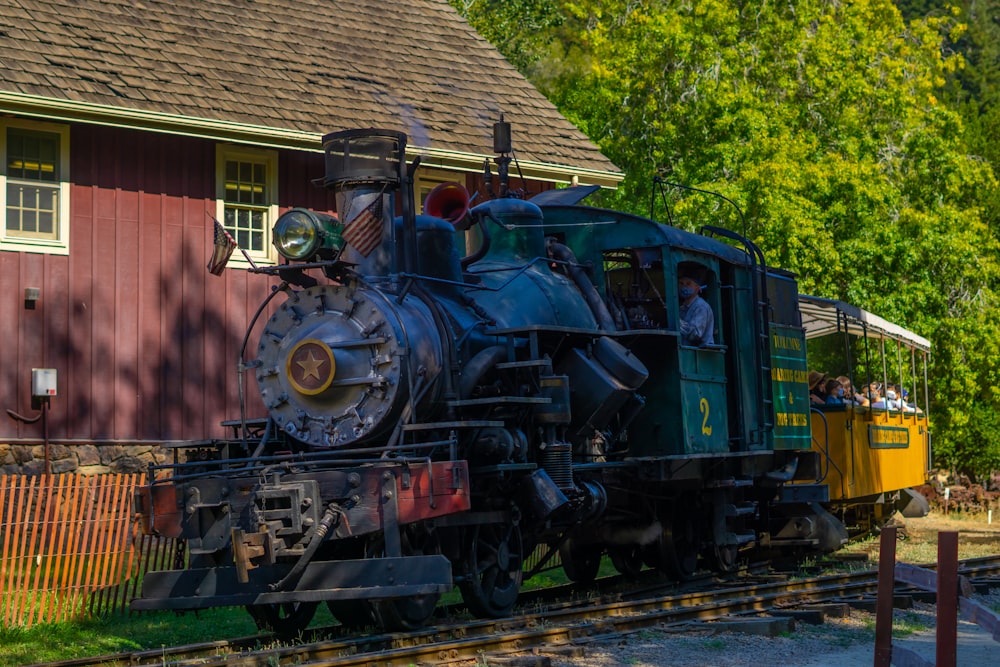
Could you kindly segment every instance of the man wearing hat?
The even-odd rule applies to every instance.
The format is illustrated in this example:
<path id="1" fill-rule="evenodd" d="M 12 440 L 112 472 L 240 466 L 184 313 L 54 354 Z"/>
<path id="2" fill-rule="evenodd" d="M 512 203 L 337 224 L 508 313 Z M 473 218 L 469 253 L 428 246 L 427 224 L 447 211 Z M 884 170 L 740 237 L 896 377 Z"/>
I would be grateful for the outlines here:
<path id="1" fill-rule="evenodd" d="M 824 381 L 827 379 L 827 374 L 812 370 L 808 374 L 808 383 L 810 395 L 810 402 L 814 404 L 826 404 L 826 397 Z"/>
<path id="2" fill-rule="evenodd" d="M 682 345 L 693 346 L 714 345 L 714 314 L 709 303 L 699 296 L 702 288 L 698 281 L 689 274 L 682 274 L 678 280 L 678 291 L 680 302 L 680 328 Z"/>

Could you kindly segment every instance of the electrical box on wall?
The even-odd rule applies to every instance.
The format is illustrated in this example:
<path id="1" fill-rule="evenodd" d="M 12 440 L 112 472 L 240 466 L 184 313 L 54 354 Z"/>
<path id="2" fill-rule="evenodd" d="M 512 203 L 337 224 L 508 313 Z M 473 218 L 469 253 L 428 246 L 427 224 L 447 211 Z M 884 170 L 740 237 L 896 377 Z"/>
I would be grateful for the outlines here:
<path id="1" fill-rule="evenodd" d="M 49 368 L 32 368 L 32 383 L 31 392 L 33 398 L 45 398 L 57 395 L 57 370 Z"/>

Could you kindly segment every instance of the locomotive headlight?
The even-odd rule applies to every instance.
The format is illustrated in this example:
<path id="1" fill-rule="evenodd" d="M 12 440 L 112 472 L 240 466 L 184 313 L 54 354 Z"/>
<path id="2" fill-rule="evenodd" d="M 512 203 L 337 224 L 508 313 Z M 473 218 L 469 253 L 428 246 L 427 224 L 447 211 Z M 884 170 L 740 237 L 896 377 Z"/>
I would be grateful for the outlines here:
<path id="1" fill-rule="evenodd" d="M 275 223 L 272 232 L 272 242 L 281 255 L 291 261 L 306 261 L 325 250 L 339 250 L 342 244 L 338 230 L 339 222 L 332 216 L 295 207 L 279 217 Z"/>

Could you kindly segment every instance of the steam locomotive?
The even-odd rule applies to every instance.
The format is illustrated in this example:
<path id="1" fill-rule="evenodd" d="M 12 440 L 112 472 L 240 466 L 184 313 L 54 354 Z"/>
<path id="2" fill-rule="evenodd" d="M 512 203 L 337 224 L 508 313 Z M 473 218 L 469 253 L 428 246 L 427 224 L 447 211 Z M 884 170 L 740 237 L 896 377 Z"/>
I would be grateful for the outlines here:
<path id="1" fill-rule="evenodd" d="M 269 299 L 283 296 L 261 327 L 255 356 L 242 365 L 255 375 L 268 419 L 238 422 L 239 436 L 181 462 L 157 467 L 136 500 L 147 532 L 186 541 L 186 567 L 147 573 L 133 609 L 188 609 L 245 605 L 259 626 L 291 634 L 307 625 L 320 602 L 344 623 L 408 630 L 426 624 L 441 595 L 457 585 L 470 612 L 486 618 L 510 614 L 523 581 L 558 556 L 569 580 L 593 580 L 606 553 L 622 574 L 652 566 L 682 580 L 702 569 L 731 572 L 750 549 L 834 550 L 848 538 L 847 526 L 830 504 L 829 451 L 813 445 L 805 337 L 795 276 L 767 266 L 762 253 L 747 237 L 710 225 L 695 235 L 645 218 L 581 204 L 592 188 L 570 187 L 522 200 L 509 189 L 510 129 L 500 121 L 495 142 L 500 195 L 472 207 L 463 187 L 450 183 L 430 193 L 422 215 L 416 215 L 412 182 L 419 160 L 408 166 L 404 133 L 353 129 L 324 136 L 325 186 L 335 192 L 338 217 L 294 208 L 276 220 L 272 239 L 286 262 L 254 271 L 281 280 Z M 714 344 L 690 346 L 682 339 L 677 285 L 679 276 L 695 277 L 714 315 Z M 526 573 L 526 558 L 534 552 L 542 555 Z"/>

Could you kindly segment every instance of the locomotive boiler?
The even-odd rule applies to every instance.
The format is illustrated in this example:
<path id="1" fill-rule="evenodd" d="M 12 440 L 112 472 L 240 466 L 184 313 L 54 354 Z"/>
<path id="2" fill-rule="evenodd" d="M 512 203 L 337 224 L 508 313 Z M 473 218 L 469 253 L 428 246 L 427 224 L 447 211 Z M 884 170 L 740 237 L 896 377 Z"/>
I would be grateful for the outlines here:
<path id="1" fill-rule="evenodd" d="M 526 200 L 508 195 L 509 125 L 497 125 L 500 196 L 471 207 L 465 189 L 453 183 L 434 190 L 417 216 L 411 183 L 420 160 L 408 165 L 404 133 L 357 129 L 324 136 L 325 186 L 335 191 L 338 216 L 294 208 L 276 220 L 273 237 L 284 263 L 254 270 L 279 281 L 270 298 L 284 298 L 257 324 L 258 341 L 240 365 L 255 376 L 267 419 L 239 421 L 240 438 L 193 450 L 188 461 L 158 467 L 136 498 L 147 531 L 185 540 L 186 566 L 147 574 L 133 609 L 195 609 L 226 605 L 245 605 L 260 627 L 292 633 L 304 627 L 322 602 L 344 623 L 406 629 L 425 624 L 441 595 L 457 585 L 470 612 L 489 618 L 511 613 L 522 581 L 557 554 L 572 581 L 592 580 L 605 553 L 623 574 L 654 566 L 678 579 L 703 568 L 732 571 L 748 549 L 790 547 L 830 551 L 846 541 L 846 528 L 829 510 L 821 453 L 812 447 L 805 342 L 794 276 L 766 266 L 761 250 L 743 236 L 710 225 L 695 235 L 636 216 L 579 204 L 587 188 L 566 188 Z M 677 281 L 680 276 L 696 276 L 715 315 L 714 345 L 688 346 L 681 337 Z M 540 564 L 525 573 L 525 558 L 540 549 Z"/>

